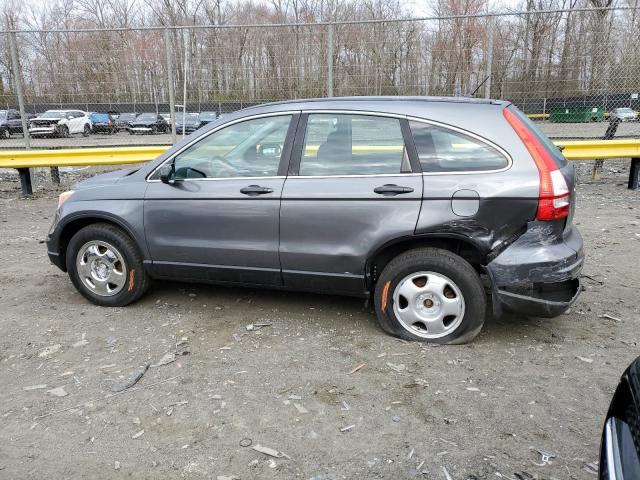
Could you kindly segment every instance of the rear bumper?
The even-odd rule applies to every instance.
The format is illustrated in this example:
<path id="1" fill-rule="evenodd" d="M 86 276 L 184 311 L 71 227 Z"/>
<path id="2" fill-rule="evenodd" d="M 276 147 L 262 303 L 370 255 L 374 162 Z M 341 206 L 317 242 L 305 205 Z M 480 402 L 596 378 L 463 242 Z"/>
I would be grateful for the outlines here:
<path id="1" fill-rule="evenodd" d="M 575 302 L 581 291 L 579 276 L 584 263 L 583 240 L 578 230 L 573 226 L 559 236 L 554 234 L 551 225 L 547 225 L 543 222 L 531 222 L 525 233 L 490 262 L 485 268 L 491 279 L 494 315 L 498 316 L 506 310 L 533 316 L 546 317 L 554 317 L 562 314 Z"/>

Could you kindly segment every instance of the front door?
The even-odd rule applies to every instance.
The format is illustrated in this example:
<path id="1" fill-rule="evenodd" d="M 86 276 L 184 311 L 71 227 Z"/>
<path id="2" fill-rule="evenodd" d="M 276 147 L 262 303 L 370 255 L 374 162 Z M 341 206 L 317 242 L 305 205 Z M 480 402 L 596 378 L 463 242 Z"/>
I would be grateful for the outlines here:
<path id="1" fill-rule="evenodd" d="M 283 189 L 281 213 L 281 236 L 280 255 L 285 285 L 319 291 L 361 294 L 365 292 L 365 266 L 368 258 L 375 249 L 388 241 L 413 234 L 419 214 L 422 196 L 423 183 L 416 156 L 408 150 L 406 145 L 410 145 L 408 126 L 405 119 L 388 116 L 336 113 L 310 113 L 302 117 L 292 159 L 292 169 Z"/>
<path id="2" fill-rule="evenodd" d="M 258 117 L 236 122 L 203 136 L 175 156 L 175 184 L 171 185 L 160 182 L 158 172 L 152 175 L 145 196 L 145 232 L 152 259 L 152 267 L 156 275 L 173 278 L 186 278 L 249 284 L 278 285 L 282 284 L 278 252 L 280 199 L 298 114 L 280 114 Z"/>

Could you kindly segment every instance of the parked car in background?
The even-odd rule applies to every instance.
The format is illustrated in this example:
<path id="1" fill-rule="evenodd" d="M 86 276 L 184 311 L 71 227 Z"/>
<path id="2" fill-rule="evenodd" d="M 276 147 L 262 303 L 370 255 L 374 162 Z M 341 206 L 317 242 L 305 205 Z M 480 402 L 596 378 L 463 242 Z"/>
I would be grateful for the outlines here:
<path id="1" fill-rule="evenodd" d="M 197 130 L 201 126 L 201 122 L 198 113 L 190 113 L 182 114 L 182 113 L 177 115 L 176 122 L 176 133 L 181 134 L 188 134 L 192 133 Z"/>
<path id="2" fill-rule="evenodd" d="M 638 112 L 628 107 L 623 107 L 621 108 L 616 108 L 611 111 L 609 115 L 609 120 L 618 120 L 622 122 L 630 122 L 638 120 Z"/>
<path id="3" fill-rule="evenodd" d="M 160 115 L 155 113 L 143 113 L 138 115 L 136 119 L 130 123 L 129 134 L 149 134 L 168 133 L 170 129 L 169 125 L 165 119 Z"/>
<path id="4" fill-rule="evenodd" d="M 556 146 L 521 112 L 508 102 L 467 98 L 389 97 L 361 97 L 290 101 L 258 106 L 225 115 L 225 121 L 212 123 L 142 167 L 95 176 L 62 194 L 47 243 L 50 260 L 67 273 L 78 291 L 96 305 L 125 306 L 144 294 L 152 278 L 257 286 L 359 296 L 372 299 L 380 326 L 389 333 L 404 339 L 444 343 L 465 343 L 476 337 L 484 324 L 489 303 L 495 316 L 509 310 L 540 317 L 554 317 L 565 312 L 581 293 L 579 278 L 584 259 L 582 236 L 572 222 L 575 208 L 575 170 Z"/>
<path id="5" fill-rule="evenodd" d="M 92 133 L 105 133 L 111 135 L 117 133 L 118 129 L 116 125 L 115 120 L 109 114 L 103 113 L 91 113 L 89 116 L 92 126 Z"/>
<path id="6" fill-rule="evenodd" d="M 116 124 L 118 131 L 125 130 L 129 130 L 131 122 L 135 121 L 137 114 L 135 113 L 121 113 L 116 120 Z"/>
<path id="7" fill-rule="evenodd" d="M 216 112 L 206 111 L 205 112 L 201 112 L 199 115 L 200 124 L 201 127 L 216 120 L 218 116 Z"/>
<path id="8" fill-rule="evenodd" d="M 170 113 L 166 113 L 161 113 L 160 114 L 165 120 L 170 127 L 172 124 L 172 119 Z"/>
<path id="9" fill-rule="evenodd" d="M 0 110 L 0 138 L 10 138 L 11 134 L 19 133 L 22 134 L 22 122 L 21 117 L 19 111 L 12 109 L 6 110 Z"/>
<path id="10" fill-rule="evenodd" d="M 85 112 L 77 110 L 49 110 L 29 121 L 29 134 L 32 136 L 57 136 L 63 138 L 68 137 L 73 134 L 81 134 L 84 136 L 89 136 L 92 128 L 91 121 Z"/>

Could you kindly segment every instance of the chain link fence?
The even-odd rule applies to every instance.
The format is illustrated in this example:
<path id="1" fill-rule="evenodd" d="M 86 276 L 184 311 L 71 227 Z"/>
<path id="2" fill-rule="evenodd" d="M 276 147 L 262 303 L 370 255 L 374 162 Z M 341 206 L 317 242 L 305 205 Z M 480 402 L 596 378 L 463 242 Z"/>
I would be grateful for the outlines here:
<path id="1" fill-rule="evenodd" d="M 615 137 L 640 136 L 637 112 L 640 108 L 640 22 L 636 8 L 559 10 L 498 15 L 466 15 L 421 19 L 356 21 L 310 24 L 225 25 L 135 29 L 0 32 L 0 108 L 19 110 L 20 84 L 23 109 L 29 120 L 51 109 L 119 114 L 151 112 L 173 117 L 170 121 L 179 124 L 184 113 L 214 112 L 218 116 L 252 105 L 275 100 L 331 96 L 366 95 L 470 95 L 510 100 L 538 121 L 545 132 L 554 138 L 603 138 L 611 121 L 617 123 Z M 114 134 L 73 135 L 69 138 L 32 138 L 31 147 L 47 147 L 146 144 L 172 144 L 172 134 L 129 135 L 125 128 Z M 17 122 L 9 137 L 0 141 L 0 149 L 25 146 Z"/>

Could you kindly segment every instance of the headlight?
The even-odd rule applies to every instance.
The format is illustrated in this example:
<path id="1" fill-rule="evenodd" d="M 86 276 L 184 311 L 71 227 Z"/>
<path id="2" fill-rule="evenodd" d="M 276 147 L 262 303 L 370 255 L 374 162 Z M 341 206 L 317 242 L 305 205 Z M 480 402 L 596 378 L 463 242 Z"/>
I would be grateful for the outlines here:
<path id="1" fill-rule="evenodd" d="M 64 192 L 59 195 L 58 208 L 64 204 L 72 195 L 75 192 L 71 190 L 68 191 Z"/>

